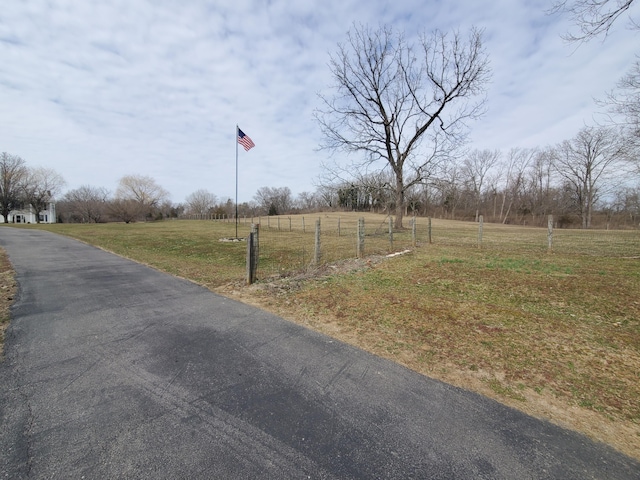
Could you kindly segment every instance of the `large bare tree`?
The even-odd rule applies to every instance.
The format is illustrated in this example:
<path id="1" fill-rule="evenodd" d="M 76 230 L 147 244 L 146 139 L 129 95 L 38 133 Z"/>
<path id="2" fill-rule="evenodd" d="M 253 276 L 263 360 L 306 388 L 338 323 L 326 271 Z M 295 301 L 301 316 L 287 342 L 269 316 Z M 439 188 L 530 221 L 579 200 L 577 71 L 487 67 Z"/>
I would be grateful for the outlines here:
<path id="1" fill-rule="evenodd" d="M 614 129 L 603 127 L 584 127 L 571 141 L 564 141 L 555 148 L 554 164 L 557 171 L 571 188 L 580 213 L 583 228 L 590 228 L 594 205 L 611 175 L 620 172 L 619 168 L 625 157 L 625 146 L 619 135 Z"/>
<path id="2" fill-rule="evenodd" d="M 335 83 L 332 95 L 320 95 L 324 105 L 314 112 L 325 138 L 322 148 L 362 154 L 365 159 L 354 164 L 359 171 L 371 167 L 391 170 L 395 180 L 395 228 L 402 228 L 405 205 L 405 194 L 408 188 L 429 178 L 437 167 L 462 143 L 467 132 L 466 120 L 478 118 L 484 111 L 484 88 L 490 77 L 489 60 L 483 46 L 481 30 L 472 29 L 466 38 L 458 32 L 422 34 L 417 44 L 409 43 L 402 33 L 394 33 L 390 27 L 384 26 L 374 30 L 367 26 L 354 25 L 348 34 L 347 42 L 339 45 L 337 53 L 330 57 L 330 67 Z"/>
<path id="3" fill-rule="evenodd" d="M 103 187 L 96 187 L 84 185 L 80 187 L 69 191 L 64 195 L 63 199 L 66 204 L 67 213 L 72 217 L 73 221 L 85 222 L 89 223 L 93 222 L 98 223 L 105 221 L 105 216 L 108 207 L 109 191 Z"/>
<path id="4" fill-rule="evenodd" d="M 254 196 L 254 199 L 262 210 L 270 215 L 279 215 L 287 213 L 292 209 L 293 203 L 291 190 L 287 187 L 260 187 Z"/>
<path id="5" fill-rule="evenodd" d="M 117 203 L 119 207 L 124 207 L 116 209 L 120 211 L 123 209 L 129 211 L 132 206 L 131 200 L 138 205 L 138 213 L 146 218 L 151 217 L 154 210 L 158 209 L 162 203 L 168 200 L 170 194 L 164 188 L 157 184 L 152 177 L 144 175 L 128 175 L 121 178 L 115 194 L 115 199 L 122 201 Z"/>
<path id="6" fill-rule="evenodd" d="M 27 173 L 26 162 L 20 157 L 3 152 L 0 156 L 0 213 L 4 219 L 4 223 L 8 223 L 9 216 L 10 212 L 16 208 L 20 202 L 22 191 L 23 180 Z"/>
<path id="7" fill-rule="evenodd" d="M 198 215 L 208 215 L 216 205 L 217 199 L 216 195 L 204 189 L 199 189 L 187 196 L 185 200 L 188 208 L 188 213 Z"/>
<path id="8" fill-rule="evenodd" d="M 123 222 L 127 224 L 134 222 L 142 215 L 140 203 L 138 201 L 128 198 L 115 198 L 108 204 L 107 211 L 114 220 Z"/>

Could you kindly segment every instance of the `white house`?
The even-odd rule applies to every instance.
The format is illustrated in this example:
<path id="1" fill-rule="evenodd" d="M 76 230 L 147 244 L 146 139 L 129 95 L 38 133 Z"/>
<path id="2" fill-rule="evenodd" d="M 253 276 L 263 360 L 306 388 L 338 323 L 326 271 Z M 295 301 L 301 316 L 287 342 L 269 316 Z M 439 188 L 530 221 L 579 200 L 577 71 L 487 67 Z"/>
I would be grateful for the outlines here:
<path id="1" fill-rule="evenodd" d="M 35 211 L 31 205 L 28 205 L 28 208 L 14 210 L 9 213 L 8 223 L 37 223 Z M 56 216 L 55 203 L 51 202 L 47 205 L 47 209 L 40 212 L 39 215 L 39 223 L 56 223 Z M 0 222 L 4 224 L 4 216 L 0 214 Z"/>

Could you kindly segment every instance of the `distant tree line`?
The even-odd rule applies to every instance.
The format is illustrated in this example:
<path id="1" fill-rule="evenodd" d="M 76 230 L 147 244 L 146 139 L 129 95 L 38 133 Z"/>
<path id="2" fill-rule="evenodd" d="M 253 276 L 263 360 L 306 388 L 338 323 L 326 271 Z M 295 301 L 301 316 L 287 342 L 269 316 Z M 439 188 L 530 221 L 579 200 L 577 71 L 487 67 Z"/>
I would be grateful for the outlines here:
<path id="1" fill-rule="evenodd" d="M 161 220 L 167 218 L 175 218 L 181 215 L 185 209 L 180 205 L 174 205 L 169 199 L 169 192 L 159 185 L 152 177 L 144 175 L 126 175 L 120 179 L 114 196 L 106 188 L 87 185 L 66 192 L 57 204 L 58 215 L 61 222 L 85 223 L 101 223 L 111 221 L 129 223 L 139 221 Z"/>
<path id="2" fill-rule="evenodd" d="M 495 150 L 471 150 L 456 159 L 451 159 L 428 178 L 405 190 L 404 214 L 427 215 L 447 219 L 476 220 L 482 215 L 485 221 L 542 226 L 546 224 L 548 215 L 553 214 L 560 226 L 587 228 L 594 226 L 640 226 L 640 165 L 638 161 L 638 151 L 620 130 L 610 127 L 585 127 L 573 138 L 551 147 L 522 149 L 517 147 L 507 152 Z M 328 181 L 317 193 L 317 200 L 326 207 L 327 203 L 319 200 L 331 198 L 331 206 L 346 210 L 382 212 L 393 215 L 397 208 L 393 174 L 383 171 L 353 176 L 349 179 Z"/>
<path id="3" fill-rule="evenodd" d="M 613 127 L 584 127 L 574 138 L 544 148 L 514 148 L 507 152 L 473 149 L 444 163 L 427 178 L 404 190 L 404 215 L 417 215 L 460 220 L 478 220 L 480 215 L 487 221 L 509 224 L 544 226 L 550 213 L 555 216 L 558 226 L 580 228 L 603 227 L 638 227 L 640 223 L 640 167 L 636 149 L 623 132 Z M 340 179 L 333 170 L 329 178 L 322 179 L 315 192 L 303 192 L 294 198 L 289 188 L 260 188 L 251 202 L 240 205 L 240 216 L 275 215 L 331 210 L 374 212 L 395 215 L 397 211 L 397 195 L 394 173 L 384 170 L 370 173 L 350 172 L 348 178 Z"/>
<path id="4" fill-rule="evenodd" d="M 0 155 L 0 214 L 6 224 L 12 220 L 11 213 L 22 212 L 30 209 L 35 215 L 36 222 L 40 222 L 40 213 L 46 210 L 51 203 L 56 203 L 57 222 L 98 223 L 112 221 L 121 221 L 127 223 L 143 220 L 147 221 L 179 216 L 184 212 L 184 206 L 174 205 L 169 201 L 169 193 L 155 182 L 152 177 L 141 175 L 128 175 L 121 178 L 114 196 L 105 188 L 86 185 L 69 191 L 61 195 L 65 182 L 62 176 L 53 170 L 39 167 L 29 167 L 22 157 L 5 152 Z"/>

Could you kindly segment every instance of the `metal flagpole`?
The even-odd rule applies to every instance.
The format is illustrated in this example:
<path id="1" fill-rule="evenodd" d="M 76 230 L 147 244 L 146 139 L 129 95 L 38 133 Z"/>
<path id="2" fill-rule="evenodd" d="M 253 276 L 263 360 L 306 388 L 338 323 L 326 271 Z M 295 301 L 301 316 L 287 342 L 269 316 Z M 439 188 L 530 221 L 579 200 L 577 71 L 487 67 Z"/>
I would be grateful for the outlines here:
<path id="1" fill-rule="evenodd" d="M 236 140 L 235 144 L 236 144 L 236 185 L 235 196 L 235 238 L 238 239 L 238 136 L 239 128 L 236 124 L 236 130 L 235 134 Z"/>

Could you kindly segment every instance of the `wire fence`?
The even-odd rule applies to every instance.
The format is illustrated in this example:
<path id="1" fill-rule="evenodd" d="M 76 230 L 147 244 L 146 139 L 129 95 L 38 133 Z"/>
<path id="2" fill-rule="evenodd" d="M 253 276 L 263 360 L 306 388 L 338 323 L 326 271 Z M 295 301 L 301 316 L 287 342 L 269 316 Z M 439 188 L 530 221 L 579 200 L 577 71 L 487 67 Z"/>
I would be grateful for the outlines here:
<path id="1" fill-rule="evenodd" d="M 318 217 L 303 217 L 269 218 L 266 222 L 260 219 L 259 244 L 259 269 L 262 275 L 284 274 L 323 264 L 330 264 L 346 259 L 374 255 L 386 254 L 411 248 L 414 244 L 410 230 L 390 233 L 388 221 L 378 222 L 365 222 L 363 230 L 358 236 L 358 217 L 325 215 Z"/>
<path id="2" fill-rule="evenodd" d="M 476 222 L 465 222 L 419 217 L 405 218 L 405 228 L 399 231 L 393 228 L 392 218 L 384 215 L 352 213 L 327 213 L 329 214 L 259 217 L 238 219 L 241 232 L 248 232 L 252 224 L 258 225 L 258 269 L 260 279 L 275 275 L 285 275 L 320 265 L 333 263 L 343 260 L 372 255 L 386 255 L 416 248 L 428 248 L 429 244 L 477 248 L 481 248 L 488 251 L 545 253 L 550 251 L 562 254 L 574 254 L 619 257 L 640 258 L 640 230 L 577 230 L 553 228 L 553 223 L 548 229 Z"/>

